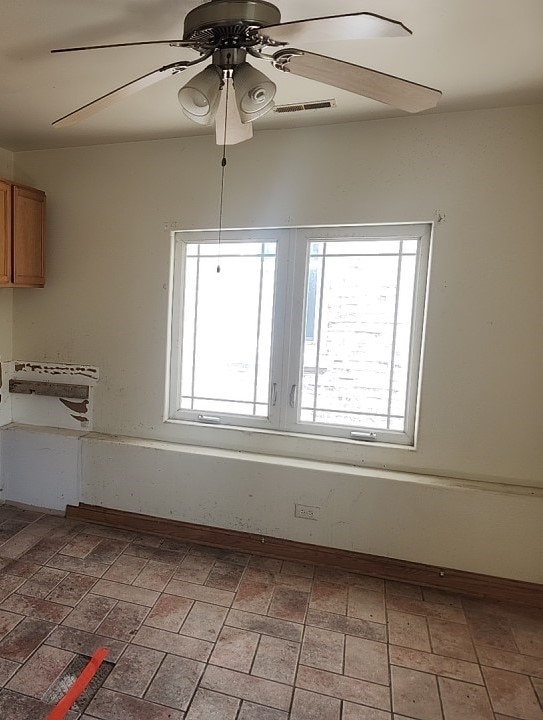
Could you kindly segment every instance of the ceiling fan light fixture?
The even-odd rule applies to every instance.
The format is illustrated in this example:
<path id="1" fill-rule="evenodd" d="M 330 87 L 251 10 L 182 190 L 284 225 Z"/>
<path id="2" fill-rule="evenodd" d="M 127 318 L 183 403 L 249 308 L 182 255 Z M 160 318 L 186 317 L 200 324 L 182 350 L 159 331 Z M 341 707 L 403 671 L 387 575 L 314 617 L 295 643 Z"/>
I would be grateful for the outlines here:
<path id="1" fill-rule="evenodd" d="M 233 78 L 236 100 L 242 122 L 246 123 L 251 122 L 265 114 L 273 108 L 276 86 L 268 77 L 248 63 L 244 61 L 234 69 Z"/>
<path id="2" fill-rule="evenodd" d="M 215 65 L 209 65 L 201 72 L 196 75 L 184 86 L 179 90 L 178 99 L 184 114 L 191 120 L 199 124 L 206 125 L 212 124 L 219 103 L 222 84 L 222 73 Z"/>

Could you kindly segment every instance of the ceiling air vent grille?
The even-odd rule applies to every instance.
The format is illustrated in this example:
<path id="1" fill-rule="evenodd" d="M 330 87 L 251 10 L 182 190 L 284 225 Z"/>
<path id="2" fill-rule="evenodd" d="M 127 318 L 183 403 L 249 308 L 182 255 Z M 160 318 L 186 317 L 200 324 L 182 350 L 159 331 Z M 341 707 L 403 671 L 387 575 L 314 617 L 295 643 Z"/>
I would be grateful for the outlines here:
<path id="1" fill-rule="evenodd" d="M 331 100 L 315 101 L 281 105 L 274 106 L 274 112 L 279 113 L 290 113 L 310 110 L 327 109 L 331 109 L 336 107 L 336 101 L 332 98 Z"/>

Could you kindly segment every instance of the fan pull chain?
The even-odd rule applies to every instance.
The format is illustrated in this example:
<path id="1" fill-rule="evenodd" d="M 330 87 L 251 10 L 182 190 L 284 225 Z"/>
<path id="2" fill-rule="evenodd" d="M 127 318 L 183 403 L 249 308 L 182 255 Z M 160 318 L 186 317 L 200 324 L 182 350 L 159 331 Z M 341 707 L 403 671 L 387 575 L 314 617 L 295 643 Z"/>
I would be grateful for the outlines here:
<path id="1" fill-rule="evenodd" d="M 226 85 L 226 98 L 224 127 L 223 144 L 221 166 L 221 184 L 220 197 L 219 220 L 218 243 L 218 251 L 219 261 L 217 267 L 217 273 L 221 272 L 220 260 L 221 256 L 221 243 L 223 219 L 223 204 L 224 196 L 225 174 L 227 163 L 226 151 L 227 139 L 228 108 L 229 92 L 230 84 L 227 78 Z"/>

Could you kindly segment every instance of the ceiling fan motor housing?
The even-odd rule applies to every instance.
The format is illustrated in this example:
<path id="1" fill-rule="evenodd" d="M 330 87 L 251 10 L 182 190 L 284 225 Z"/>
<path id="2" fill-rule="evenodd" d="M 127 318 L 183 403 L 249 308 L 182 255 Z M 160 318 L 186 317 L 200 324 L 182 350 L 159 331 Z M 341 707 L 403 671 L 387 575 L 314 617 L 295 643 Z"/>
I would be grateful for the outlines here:
<path id="1" fill-rule="evenodd" d="M 222 47 L 249 47 L 259 43 L 257 30 L 262 27 L 279 24 L 281 19 L 281 15 L 279 9 L 271 3 L 264 0 L 213 0 L 193 9 L 185 18 L 183 40 L 193 42 L 206 49 Z"/>

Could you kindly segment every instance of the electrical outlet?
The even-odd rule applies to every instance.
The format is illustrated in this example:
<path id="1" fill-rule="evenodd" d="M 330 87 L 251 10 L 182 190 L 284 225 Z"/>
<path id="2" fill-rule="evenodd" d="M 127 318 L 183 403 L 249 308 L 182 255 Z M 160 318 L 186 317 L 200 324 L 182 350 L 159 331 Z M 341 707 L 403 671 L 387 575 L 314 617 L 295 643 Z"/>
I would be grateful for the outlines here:
<path id="1" fill-rule="evenodd" d="M 299 504 L 295 504 L 295 517 L 301 518 L 303 519 L 318 520 L 320 516 L 320 512 L 321 508 L 317 506 L 308 506 Z"/>

